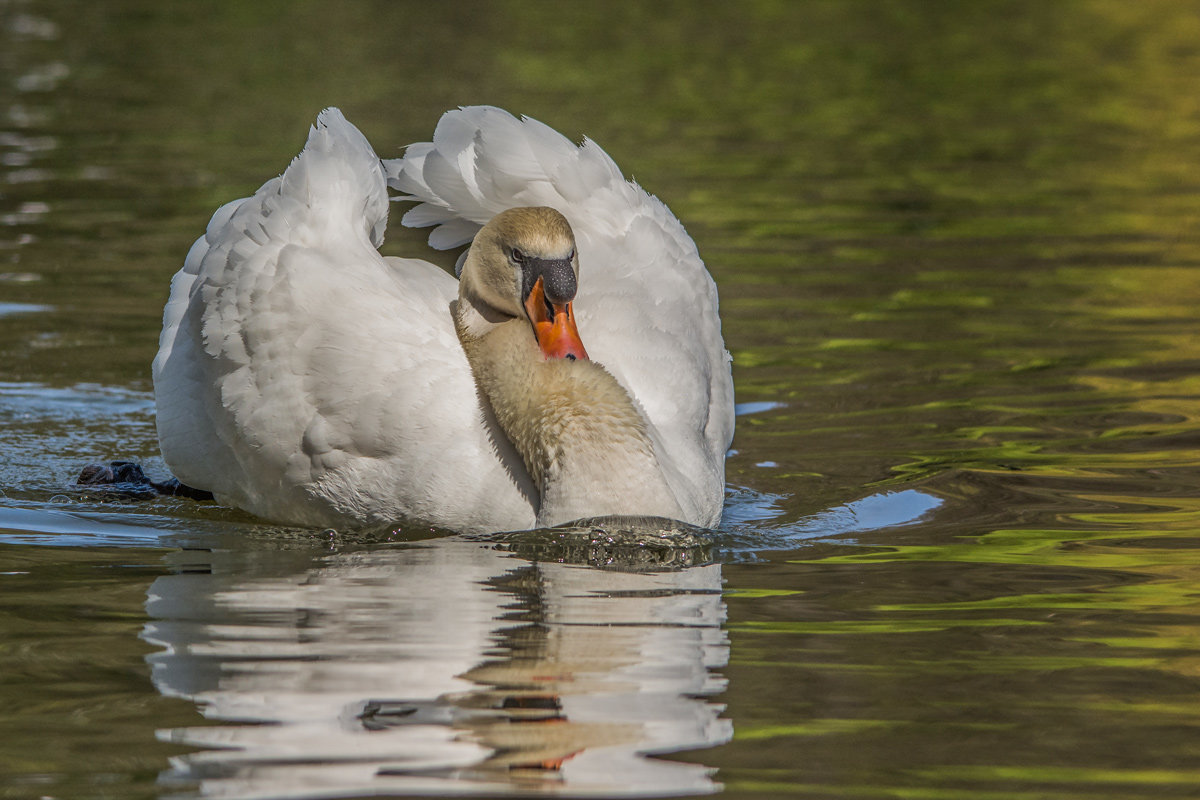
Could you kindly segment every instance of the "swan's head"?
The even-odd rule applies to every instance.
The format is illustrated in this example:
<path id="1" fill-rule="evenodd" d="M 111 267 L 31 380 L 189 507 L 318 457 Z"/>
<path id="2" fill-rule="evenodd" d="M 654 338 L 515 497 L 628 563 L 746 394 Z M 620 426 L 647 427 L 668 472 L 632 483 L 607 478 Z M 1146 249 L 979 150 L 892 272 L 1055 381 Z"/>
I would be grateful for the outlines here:
<path id="1" fill-rule="evenodd" d="M 563 215 L 549 207 L 521 207 L 502 212 L 487 223 L 475 237 L 463 266 L 460 285 L 460 301 L 465 300 L 490 323 L 507 318 L 526 318 L 545 358 L 588 359 L 576 328 L 572 307 L 578 284 L 578 259 L 573 231 Z"/>

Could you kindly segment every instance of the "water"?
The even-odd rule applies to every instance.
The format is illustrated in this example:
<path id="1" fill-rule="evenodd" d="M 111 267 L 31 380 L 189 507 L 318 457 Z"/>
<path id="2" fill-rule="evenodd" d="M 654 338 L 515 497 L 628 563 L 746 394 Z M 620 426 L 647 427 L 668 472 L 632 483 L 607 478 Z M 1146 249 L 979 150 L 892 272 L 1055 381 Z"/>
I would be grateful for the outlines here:
<path id="1" fill-rule="evenodd" d="M 358 795 L 533 794 L 1045 799 L 1194 797 L 1200 784 L 1200 405 L 1200 44 L 1200 6 L 1192 2 L 905 2 L 541 5 L 353 4 L 331 16 L 326 5 L 7 2 L 0 16 L 0 797 L 337 797 Z M 447 107 L 493 102 L 597 142 L 685 221 L 718 282 L 740 405 L 723 528 L 670 542 L 622 538 L 618 526 L 476 540 L 407 529 L 352 533 L 280 529 L 227 509 L 175 499 L 133 501 L 70 488 L 82 463 L 132 457 L 160 476 L 148 374 L 169 277 L 214 208 L 282 170 L 320 107 L 339 104 L 386 156 L 427 135 Z M 392 228 L 387 253 L 421 252 L 422 236 Z"/>

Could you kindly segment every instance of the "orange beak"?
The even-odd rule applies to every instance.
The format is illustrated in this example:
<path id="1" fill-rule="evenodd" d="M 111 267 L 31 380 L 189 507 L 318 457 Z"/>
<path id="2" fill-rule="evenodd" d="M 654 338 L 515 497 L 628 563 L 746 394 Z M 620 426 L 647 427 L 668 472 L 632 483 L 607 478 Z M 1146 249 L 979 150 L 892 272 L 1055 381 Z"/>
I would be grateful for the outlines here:
<path id="1" fill-rule="evenodd" d="M 546 358 L 568 358 L 572 360 L 589 360 L 577 330 L 573 315 L 571 302 L 562 305 L 549 303 L 545 297 L 542 277 L 539 276 L 525 301 L 525 308 L 533 327 L 539 345 Z"/>

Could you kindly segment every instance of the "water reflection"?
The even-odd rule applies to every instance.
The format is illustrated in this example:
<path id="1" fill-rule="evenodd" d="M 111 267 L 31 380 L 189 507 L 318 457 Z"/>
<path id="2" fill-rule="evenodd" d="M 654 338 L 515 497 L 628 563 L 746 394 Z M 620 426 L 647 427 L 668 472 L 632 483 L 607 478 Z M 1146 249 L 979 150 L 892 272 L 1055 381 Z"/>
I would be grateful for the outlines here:
<path id="1" fill-rule="evenodd" d="M 177 556 L 177 573 L 155 579 L 149 593 L 145 639 L 163 649 L 150 657 L 154 684 L 163 694 L 192 699 L 215 724 L 162 731 L 159 736 L 202 750 L 175 761 L 165 780 L 198 784 L 201 795 L 228 797 L 327 797 L 362 794 L 559 793 L 573 795 L 651 795 L 708 793 L 719 788 L 705 766 L 646 757 L 723 744 L 732 737 L 732 725 L 708 699 L 725 686 L 717 671 L 728 659 L 719 565 L 632 571 L 526 559 L 509 552 L 514 545 L 452 538 L 339 553 L 293 550 L 184 551 Z"/>

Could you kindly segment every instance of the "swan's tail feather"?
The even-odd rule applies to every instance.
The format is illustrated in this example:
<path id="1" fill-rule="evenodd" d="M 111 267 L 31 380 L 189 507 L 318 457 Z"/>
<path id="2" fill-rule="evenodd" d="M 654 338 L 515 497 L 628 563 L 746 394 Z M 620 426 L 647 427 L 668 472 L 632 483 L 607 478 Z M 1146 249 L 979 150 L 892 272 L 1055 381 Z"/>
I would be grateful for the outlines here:
<path id="1" fill-rule="evenodd" d="M 430 245 L 442 250 L 468 243 L 481 226 L 497 213 L 515 206 L 546 205 L 557 209 L 573 221 L 586 219 L 609 234 L 626 231 L 635 212 L 646 213 L 648 206 L 674 220 L 663 205 L 626 180 L 614 162 L 599 146 L 587 138 L 579 147 L 545 124 L 529 118 L 517 118 L 498 108 L 477 105 L 446 113 L 436 126 L 433 141 L 411 145 L 402 158 L 384 161 L 390 187 L 403 193 L 399 200 L 420 202 L 401 219 L 407 227 L 437 226 L 430 236 Z"/>

